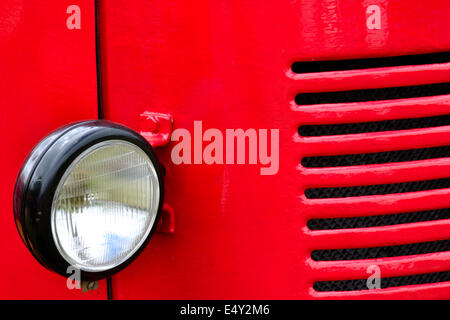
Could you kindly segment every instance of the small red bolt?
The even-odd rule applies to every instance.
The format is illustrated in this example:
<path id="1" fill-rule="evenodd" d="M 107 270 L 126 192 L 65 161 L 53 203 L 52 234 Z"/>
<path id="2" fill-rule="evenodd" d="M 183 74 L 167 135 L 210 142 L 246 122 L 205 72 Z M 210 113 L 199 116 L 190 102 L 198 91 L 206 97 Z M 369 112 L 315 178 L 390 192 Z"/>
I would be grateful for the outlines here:
<path id="1" fill-rule="evenodd" d="M 149 116 L 147 123 L 148 123 L 148 127 L 150 132 L 155 133 L 158 131 L 159 127 L 159 121 L 155 118 L 157 117 L 152 116 L 150 118 Z"/>
<path id="2" fill-rule="evenodd" d="M 154 133 L 158 132 L 159 126 L 159 122 L 156 117 L 155 117 L 151 115 L 147 115 L 143 114 L 141 120 L 141 131 L 152 133 Z"/>

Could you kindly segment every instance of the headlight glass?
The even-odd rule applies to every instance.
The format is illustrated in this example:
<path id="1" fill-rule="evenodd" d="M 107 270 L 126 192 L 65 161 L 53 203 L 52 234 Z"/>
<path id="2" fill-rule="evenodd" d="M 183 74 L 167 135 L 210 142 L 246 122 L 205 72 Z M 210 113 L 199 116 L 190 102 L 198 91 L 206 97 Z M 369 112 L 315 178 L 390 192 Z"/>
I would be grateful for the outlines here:
<path id="1" fill-rule="evenodd" d="M 151 230 L 156 218 L 160 196 L 158 177 L 152 162 L 145 152 L 135 145 L 126 141 L 116 140 L 109 140 L 92 146 L 77 157 L 68 168 L 62 178 L 55 192 L 51 213 L 51 225 L 53 237 L 58 250 L 67 262 L 85 271 L 96 272 L 110 269 L 121 264 L 134 254 L 144 242 Z"/>

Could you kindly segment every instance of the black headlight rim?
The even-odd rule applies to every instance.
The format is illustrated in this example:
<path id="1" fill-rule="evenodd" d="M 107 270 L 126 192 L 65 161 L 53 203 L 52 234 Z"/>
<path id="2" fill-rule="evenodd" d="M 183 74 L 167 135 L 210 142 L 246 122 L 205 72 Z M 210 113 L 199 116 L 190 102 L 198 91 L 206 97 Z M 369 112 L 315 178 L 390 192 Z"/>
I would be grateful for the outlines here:
<path id="1" fill-rule="evenodd" d="M 28 161 L 33 152 L 43 152 L 39 159 L 35 164 L 28 181 L 21 190 L 16 187 L 22 177 L 22 169 L 17 181 L 14 196 L 15 205 L 18 197 L 22 198 L 20 208 L 14 207 L 16 225 L 23 240 L 36 259 L 45 267 L 63 276 L 68 277 L 67 268 L 71 265 L 60 254 L 53 240 L 51 228 L 51 213 L 54 194 L 59 183 L 66 170 L 77 157 L 86 150 L 95 145 L 105 141 L 114 140 L 126 141 L 135 145 L 147 154 L 154 166 L 158 179 L 160 191 L 160 199 L 155 221 L 148 235 L 142 244 L 131 257 L 114 268 L 98 272 L 91 272 L 80 270 L 81 280 L 92 281 L 102 279 L 110 276 L 127 267 L 144 250 L 154 233 L 160 217 L 164 196 L 164 179 L 160 163 L 151 146 L 143 137 L 136 132 L 122 125 L 105 120 L 92 120 L 72 124 L 55 131 L 41 141 L 56 133 L 60 133 L 45 151 L 33 149 L 26 161 Z"/>

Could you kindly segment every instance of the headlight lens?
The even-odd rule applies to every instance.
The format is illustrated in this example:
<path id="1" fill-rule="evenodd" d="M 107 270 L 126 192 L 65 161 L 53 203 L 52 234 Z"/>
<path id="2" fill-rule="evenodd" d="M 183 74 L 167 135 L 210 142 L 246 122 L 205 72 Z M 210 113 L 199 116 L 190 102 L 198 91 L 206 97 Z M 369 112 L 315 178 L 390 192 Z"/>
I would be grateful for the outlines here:
<path id="1" fill-rule="evenodd" d="M 158 177 L 151 160 L 141 149 L 126 141 L 110 140 L 98 144 L 91 147 L 78 156 L 68 168 L 62 178 L 57 188 L 54 196 L 51 214 L 51 226 L 53 238 L 60 254 L 71 264 L 85 271 L 97 272 L 113 268 L 122 263 L 135 253 L 148 236 L 155 222 L 160 198 Z"/>

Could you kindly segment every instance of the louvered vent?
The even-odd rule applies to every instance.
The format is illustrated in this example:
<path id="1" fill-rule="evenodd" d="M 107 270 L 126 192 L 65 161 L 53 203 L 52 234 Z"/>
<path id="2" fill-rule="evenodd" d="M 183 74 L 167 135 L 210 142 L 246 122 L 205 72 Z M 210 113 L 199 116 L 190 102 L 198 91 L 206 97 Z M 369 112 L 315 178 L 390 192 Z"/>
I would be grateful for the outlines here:
<path id="1" fill-rule="evenodd" d="M 297 81 L 298 88 L 293 109 L 300 120 L 295 141 L 302 146 L 298 169 L 302 175 L 307 230 L 305 234 L 311 254 L 310 263 L 313 287 L 316 291 L 330 295 L 350 291 L 367 292 L 368 267 L 375 265 L 381 270 L 381 289 L 412 285 L 431 286 L 436 283 L 450 281 L 450 157 L 450 52 L 431 54 L 335 61 L 302 61 L 293 64 L 291 77 Z"/>

